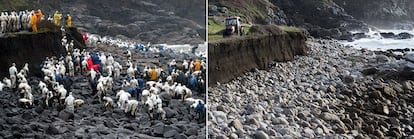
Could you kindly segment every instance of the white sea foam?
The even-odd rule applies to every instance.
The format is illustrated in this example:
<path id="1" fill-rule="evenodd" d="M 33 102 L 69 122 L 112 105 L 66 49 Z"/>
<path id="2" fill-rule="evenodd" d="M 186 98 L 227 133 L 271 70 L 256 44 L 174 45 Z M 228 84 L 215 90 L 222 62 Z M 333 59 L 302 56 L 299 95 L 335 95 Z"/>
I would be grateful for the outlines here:
<path id="1" fill-rule="evenodd" d="M 367 33 L 368 37 L 368 38 L 359 39 L 352 42 L 342 41 L 343 44 L 347 45 L 351 45 L 355 47 L 356 48 L 365 48 L 371 50 L 381 50 L 396 49 L 413 48 L 414 50 L 414 38 L 408 39 L 398 39 L 388 38 L 384 38 L 378 33 L 382 32 L 386 33 L 391 32 L 397 35 L 397 34 L 405 32 L 412 34 L 414 34 L 414 30 L 379 30 L 375 31 L 371 31 Z M 352 33 L 356 33 L 358 32 L 354 32 Z"/>

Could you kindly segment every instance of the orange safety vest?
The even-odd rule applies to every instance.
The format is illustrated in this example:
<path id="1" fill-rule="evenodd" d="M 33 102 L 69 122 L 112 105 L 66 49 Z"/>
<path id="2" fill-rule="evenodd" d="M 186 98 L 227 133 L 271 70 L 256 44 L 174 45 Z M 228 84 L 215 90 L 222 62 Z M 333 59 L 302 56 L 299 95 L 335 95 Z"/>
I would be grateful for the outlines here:
<path id="1" fill-rule="evenodd" d="M 155 69 L 152 69 L 150 72 L 150 80 L 152 81 L 156 81 L 157 79 L 157 74 Z"/>
<path id="2" fill-rule="evenodd" d="M 31 20 L 30 21 L 33 32 L 37 32 L 38 31 L 37 28 L 37 19 L 36 15 L 32 14 Z"/>
<path id="3" fill-rule="evenodd" d="M 32 14 L 30 22 L 32 25 L 36 25 L 38 20 L 37 21 L 37 16 L 34 14 Z"/>
<path id="4" fill-rule="evenodd" d="M 67 18 L 67 26 L 70 27 L 72 26 L 72 18 L 73 17 L 69 16 Z"/>
<path id="5" fill-rule="evenodd" d="M 40 21 L 42 16 L 42 12 L 40 11 L 39 11 L 36 13 L 37 21 Z"/>
<path id="6" fill-rule="evenodd" d="M 201 70 L 201 65 L 199 61 L 196 61 L 194 64 L 195 71 L 197 71 Z"/>

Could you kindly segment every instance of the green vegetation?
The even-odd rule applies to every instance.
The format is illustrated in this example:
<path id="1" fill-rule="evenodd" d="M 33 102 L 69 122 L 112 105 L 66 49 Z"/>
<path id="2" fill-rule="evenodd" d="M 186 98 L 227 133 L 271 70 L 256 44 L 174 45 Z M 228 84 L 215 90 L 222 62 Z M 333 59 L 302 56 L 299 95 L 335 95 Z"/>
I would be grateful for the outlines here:
<path id="1" fill-rule="evenodd" d="M 214 40 L 221 39 L 222 37 L 222 29 L 223 31 L 225 27 L 224 24 L 220 24 L 214 21 L 215 20 L 211 17 L 209 17 L 208 20 L 208 40 Z"/>
<path id="2" fill-rule="evenodd" d="M 212 18 L 214 17 L 208 17 L 208 40 L 215 40 L 222 39 L 223 31 L 225 28 L 225 27 L 224 23 L 218 23 Z M 251 27 L 250 25 L 242 24 L 243 27 L 245 32 L 244 34 L 248 34 L 249 31 Z"/>
<path id="3" fill-rule="evenodd" d="M 302 29 L 292 26 L 286 26 L 282 25 L 284 26 L 278 26 L 282 31 L 287 32 L 302 32 Z"/>
<path id="4" fill-rule="evenodd" d="M 225 7 L 230 10 L 227 14 L 241 17 L 243 23 L 256 23 L 260 24 L 265 23 L 265 20 L 267 17 L 268 8 L 276 8 L 273 4 L 268 1 L 260 0 L 231 0 L 223 1 L 225 0 L 217 0 L 210 3 L 213 4 L 217 5 L 221 7 Z"/>
<path id="5" fill-rule="evenodd" d="M 208 40 L 211 41 L 222 39 L 222 34 L 225 27 L 224 23 L 218 23 L 212 18 L 214 17 L 208 17 Z M 278 26 L 278 28 L 282 31 L 287 33 L 292 32 L 302 32 L 302 29 L 296 27 L 290 26 L 286 26 L 282 25 L 284 26 Z M 245 34 L 249 35 L 249 33 L 251 30 L 251 28 L 252 26 L 244 24 L 243 26 L 244 28 Z"/>
<path id="6" fill-rule="evenodd" d="M 251 25 L 244 25 L 242 24 L 244 30 L 244 34 L 248 34 L 250 31 Z"/>
<path id="7" fill-rule="evenodd" d="M 29 35 L 33 35 L 38 33 L 42 33 L 40 32 L 16 32 L 14 33 L 7 33 L 4 37 L 8 38 L 6 37 L 12 38 L 20 36 Z"/>

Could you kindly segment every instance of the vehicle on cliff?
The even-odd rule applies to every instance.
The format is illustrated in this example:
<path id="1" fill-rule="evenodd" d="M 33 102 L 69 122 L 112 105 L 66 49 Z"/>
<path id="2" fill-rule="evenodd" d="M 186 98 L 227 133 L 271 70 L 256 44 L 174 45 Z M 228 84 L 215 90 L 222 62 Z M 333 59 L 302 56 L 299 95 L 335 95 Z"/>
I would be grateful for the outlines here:
<path id="1" fill-rule="evenodd" d="M 243 28 L 241 24 L 240 17 L 234 16 L 230 17 L 229 17 L 225 19 L 225 29 L 223 33 L 223 38 L 225 37 L 229 37 L 233 35 L 241 36 L 245 33 L 244 32 Z"/>

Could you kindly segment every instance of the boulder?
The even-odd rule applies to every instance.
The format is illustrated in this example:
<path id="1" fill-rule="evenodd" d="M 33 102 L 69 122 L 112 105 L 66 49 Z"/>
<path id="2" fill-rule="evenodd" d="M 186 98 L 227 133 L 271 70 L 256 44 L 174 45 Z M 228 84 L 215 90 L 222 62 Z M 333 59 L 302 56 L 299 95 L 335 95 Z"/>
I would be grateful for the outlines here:
<path id="1" fill-rule="evenodd" d="M 383 93 L 386 94 L 386 95 L 394 98 L 397 97 L 397 92 L 392 88 L 387 86 L 383 88 Z"/>
<path id="2" fill-rule="evenodd" d="M 306 127 L 303 131 L 304 135 L 303 133 L 304 137 L 310 138 L 314 138 L 315 135 L 313 134 L 315 134 L 313 130 L 308 127 Z"/>
<path id="3" fill-rule="evenodd" d="M 376 73 L 380 70 L 375 67 L 369 67 L 371 68 L 367 68 L 362 71 L 363 74 L 368 75 L 376 74 Z"/>
<path id="4" fill-rule="evenodd" d="M 218 123 L 228 122 L 227 121 L 227 115 L 222 111 L 213 111 L 213 114 L 216 118 Z"/>
<path id="5" fill-rule="evenodd" d="M 381 114 L 385 114 L 388 115 L 390 111 L 389 110 L 388 106 L 385 104 L 378 104 L 376 107 L 376 111 Z"/>
<path id="6" fill-rule="evenodd" d="M 118 127 L 111 122 L 113 121 L 108 120 L 104 120 L 104 125 L 109 128 L 115 128 Z"/>
<path id="7" fill-rule="evenodd" d="M 169 118 L 171 118 L 179 114 L 178 113 L 177 111 L 170 108 L 168 107 L 164 107 L 166 108 L 163 108 L 166 113 L 166 117 Z"/>
<path id="8" fill-rule="evenodd" d="M 190 128 L 185 132 L 185 136 L 186 135 L 190 136 L 197 135 L 198 131 L 197 130 L 199 129 L 192 127 L 194 128 Z"/>
<path id="9" fill-rule="evenodd" d="M 272 119 L 272 124 L 277 125 L 289 125 L 289 123 L 286 119 L 282 117 L 277 117 L 279 118 Z"/>
<path id="10" fill-rule="evenodd" d="M 331 121 L 340 121 L 340 118 L 336 115 L 331 113 L 325 112 L 321 114 L 321 116 L 324 120 Z"/>
<path id="11" fill-rule="evenodd" d="M 381 63 L 385 63 L 390 61 L 390 60 L 386 55 L 382 54 L 378 55 L 376 57 L 377 62 Z"/>
<path id="12" fill-rule="evenodd" d="M 179 134 L 178 131 L 177 131 L 173 129 L 169 130 L 163 133 L 163 137 L 168 138 L 173 137 Z"/>
<path id="13" fill-rule="evenodd" d="M 264 131 L 260 130 L 258 132 L 257 130 L 255 134 L 254 135 L 254 139 L 270 139 L 268 135 L 268 133 L 267 135 Z"/>
<path id="14" fill-rule="evenodd" d="M 371 93 L 371 96 L 374 98 L 379 99 L 383 97 L 381 92 L 379 91 L 375 91 Z"/>
<path id="15" fill-rule="evenodd" d="M 163 135 L 164 133 L 164 129 L 165 125 L 163 123 L 159 123 L 152 127 L 153 130 L 152 131 L 153 134 L 158 135 Z"/>
<path id="16" fill-rule="evenodd" d="M 65 121 L 73 120 L 74 118 L 74 114 L 73 113 L 66 110 L 61 110 L 63 111 L 59 112 L 59 118 Z"/>
<path id="17" fill-rule="evenodd" d="M 403 33 L 400 33 L 397 35 L 396 36 L 397 39 L 410 39 L 414 37 L 414 35 L 406 32 L 401 32 Z"/>
<path id="18" fill-rule="evenodd" d="M 358 39 L 367 38 L 368 36 L 364 33 L 357 33 L 353 34 L 353 39 L 358 40 Z"/>
<path id="19" fill-rule="evenodd" d="M 11 117 L 15 116 L 19 114 L 17 108 L 11 108 L 13 109 L 8 110 L 10 109 L 4 110 L 6 111 L 6 115 L 7 117 Z"/>
<path id="20" fill-rule="evenodd" d="M 394 38 L 395 36 L 395 34 L 391 32 L 385 33 L 387 32 L 381 32 L 380 35 L 384 38 Z"/>
<path id="21" fill-rule="evenodd" d="M 219 14 L 218 7 L 215 5 L 208 5 L 208 12 L 209 16 L 215 16 Z"/>
<path id="22" fill-rule="evenodd" d="M 187 139 L 188 137 L 182 134 L 178 134 L 174 136 L 174 139 Z"/>
<path id="23" fill-rule="evenodd" d="M 342 81 L 343 79 L 344 83 L 348 83 L 348 84 L 352 83 L 356 82 L 355 81 L 354 77 L 353 77 L 349 75 L 346 75 L 342 77 Z"/>
<path id="24" fill-rule="evenodd" d="M 53 135 L 60 134 L 60 131 L 53 125 L 49 125 L 47 129 L 45 130 L 46 132 L 46 134 Z"/>
<path id="25" fill-rule="evenodd" d="M 40 114 L 40 112 L 41 114 L 44 110 L 42 106 L 38 106 L 35 108 L 35 112 Z"/>
<path id="26" fill-rule="evenodd" d="M 231 122 L 231 126 L 232 126 L 236 129 L 240 131 L 244 132 L 244 130 L 243 126 L 239 120 L 237 119 L 236 119 Z"/>
<path id="27" fill-rule="evenodd" d="M 327 89 L 328 94 L 330 92 L 331 93 L 335 93 L 336 92 L 336 88 L 334 86 L 330 85 Z"/>
<path id="28" fill-rule="evenodd" d="M 30 112 L 26 112 L 21 115 L 22 119 L 29 120 L 34 118 L 33 114 Z"/>

